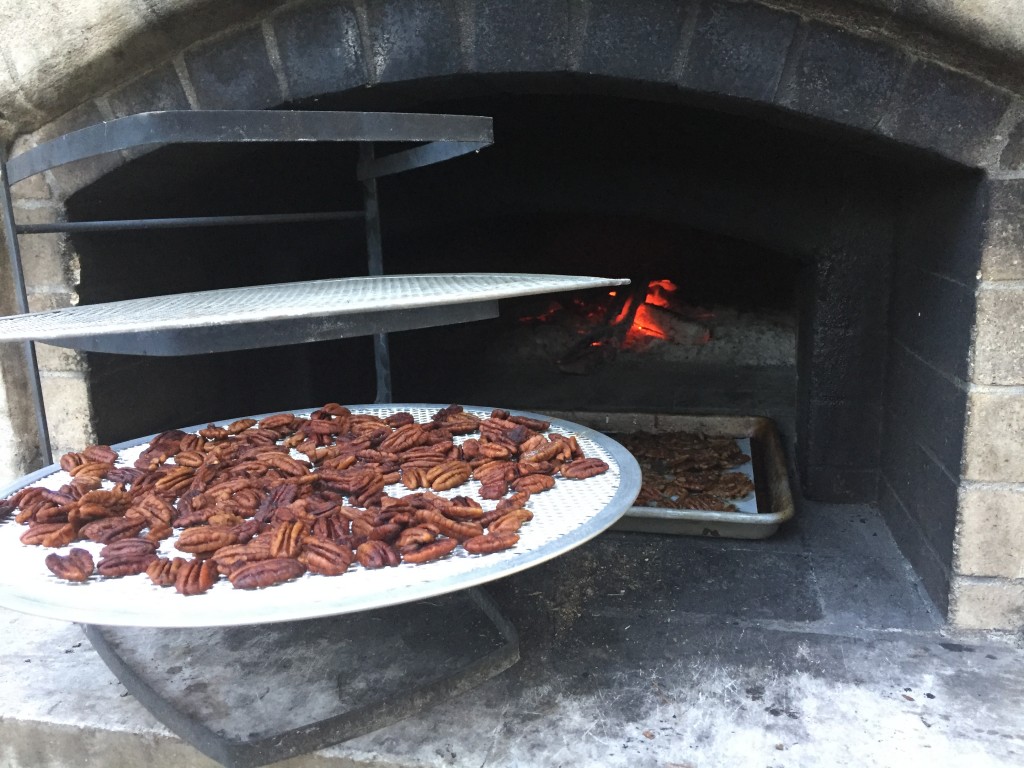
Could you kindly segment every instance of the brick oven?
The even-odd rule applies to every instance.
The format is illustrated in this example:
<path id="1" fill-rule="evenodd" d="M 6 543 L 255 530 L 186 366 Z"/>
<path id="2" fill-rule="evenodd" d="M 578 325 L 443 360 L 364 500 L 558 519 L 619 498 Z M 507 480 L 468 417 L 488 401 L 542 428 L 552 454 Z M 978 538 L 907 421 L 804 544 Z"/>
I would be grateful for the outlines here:
<path id="1" fill-rule="evenodd" d="M 477 114 L 494 117 L 495 146 L 475 155 L 381 183 L 385 265 L 388 272 L 475 271 L 551 272 L 672 281 L 686 306 L 707 310 L 708 344 L 652 345 L 567 369 L 564 347 L 544 346 L 551 332 L 522 324 L 551 308 L 530 299 L 505 307 L 499 320 L 396 335 L 393 362 L 397 400 L 491 404 L 536 410 L 590 409 L 774 416 L 789 442 L 794 481 L 806 499 L 877 504 L 904 554 L 955 627 L 1017 629 L 1024 625 L 1024 348 L 1021 311 L 1024 192 L 1024 102 L 1007 53 L 980 30 L 969 55 L 950 41 L 963 32 L 940 13 L 924 21 L 848 2 L 820 8 L 799 2 L 546 2 L 305 0 L 251 5 L 182 2 L 156 18 L 122 19 L 121 48 L 67 70 L 62 91 L 37 96 L 46 72 L 13 45 L 5 63 L 13 81 L 5 115 L 14 153 L 71 129 L 142 111 L 165 109 L 333 109 Z M 38 347 L 52 442 L 61 451 L 209 420 L 338 401 L 367 403 L 373 399 L 370 342 L 359 339 L 192 358 L 129 358 Z M 350 170 L 356 156 L 338 147 L 294 146 L 266 149 L 173 147 L 67 166 L 13 187 L 20 222 L 347 209 L 360 198 Z M 23 238 L 25 270 L 33 310 L 200 289 L 359 274 L 363 232 L 334 223 L 201 231 L 43 235 Z M 20 351 L 9 348 L 3 355 L 4 476 L 13 479 L 36 461 Z"/>

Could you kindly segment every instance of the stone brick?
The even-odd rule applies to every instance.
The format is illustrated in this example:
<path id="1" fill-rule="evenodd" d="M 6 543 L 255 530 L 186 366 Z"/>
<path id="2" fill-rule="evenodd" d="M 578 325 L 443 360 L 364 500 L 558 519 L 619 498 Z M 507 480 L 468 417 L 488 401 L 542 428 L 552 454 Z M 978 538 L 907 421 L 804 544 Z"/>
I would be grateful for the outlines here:
<path id="1" fill-rule="evenodd" d="M 65 285 L 71 288 L 77 281 L 77 273 L 72 264 L 66 257 L 63 234 L 24 234 L 19 237 L 19 241 L 23 272 L 27 286 L 42 286 Z M 57 220 L 57 210 L 50 207 L 19 208 L 15 209 L 15 218 L 18 224 L 33 224 L 52 223 Z"/>
<path id="2" fill-rule="evenodd" d="M 1024 170 L 1024 118 L 1009 132 L 1007 143 L 1001 152 L 999 166 L 1005 170 Z"/>
<path id="3" fill-rule="evenodd" d="M 892 110 L 880 124 L 882 130 L 898 140 L 936 152 L 956 161 L 971 165 L 979 163 L 989 149 L 1001 120 L 1010 105 L 1010 96 L 982 82 L 929 62 L 915 59 L 897 96 Z"/>
<path id="4" fill-rule="evenodd" d="M 28 302 L 30 311 L 35 312 L 39 312 L 69 307 L 77 302 L 77 295 L 71 292 L 44 290 L 39 291 L 30 291 L 28 295 Z"/>
<path id="5" fill-rule="evenodd" d="M 982 251 L 981 266 L 982 277 L 986 280 L 1024 280 L 1024 179 L 1013 180 L 993 180 L 989 182 L 990 213 L 986 226 L 986 240 Z"/>
<path id="6" fill-rule="evenodd" d="M 966 630 L 1019 630 L 1024 624 L 1024 581 L 978 580 L 968 577 L 959 577 L 953 581 L 949 621 L 956 628 Z"/>
<path id="7" fill-rule="evenodd" d="M 568 68 L 569 3 L 546 0 L 520 0 L 514 3 L 478 2 L 474 11 L 475 37 L 474 53 L 476 69 L 486 72 L 562 71 Z"/>
<path id="8" fill-rule="evenodd" d="M 334 0 L 318 0 L 291 7 L 274 16 L 272 22 L 291 98 L 296 99 L 342 91 L 364 84 L 369 81 L 356 14 L 351 6 Z"/>
<path id="9" fill-rule="evenodd" d="M 1003 385 L 1015 385 L 1024 384 L 1024 289 L 982 284 L 977 294 L 977 308 L 976 331 L 973 354 L 973 382 L 980 384 Z"/>
<path id="10" fill-rule="evenodd" d="M 368 14 L 371 30 L 373 65 L 377 79 L 382 82 L 389 82 L 444 75 L 457 72 L 461 66 L 460 28 L 452 5 L 441 0 L 376 0 L 368 5 Z"/>
<path id="11" fill-rule="evenodd" d="M 799 111 L 860 128 L 872 128 L 886 108 L 901 71 L 907 62 L 906 57 L 890 45 L 856 36 L 837 28 L 814 22 L 806 24 L 806 34 L 795 61 L 792 78 L 782 84 L 779 103 Z"/>
<path id="12" fill-rule="evenodd" d="M 41 382 L 54 456 L 73 450 L 79 450 L 95 441 L 87 378 L 84 374 L 76 373 L 41 376 Z"/>
<path id="13" fill-rule="evenodd" d="M 122 164 L 124 159 L 117 153 L 108 153 L 60 166 L 49 171 L 55 193 L 65 199 L 75 192 L 86 186 Z M 91 101 L 84 103 L 41 128 L 33 137 L 40 143 L 44 142 L 83 128 L 102 123 L 105 119 L 103 114 L 95 103 Z"/>
<path id="14" fill-rule="evenodd" d="M 1024 482 L 1024 396 L 1011 391 L 1007 394 L 996 394 L 991 391 L 970 393 L 968 404 L 968 416 L 965 437 L 963 478 L 967 480 L 998 482 Z"/>
<path id="15" fill-rule="evenodd" d="M 712 1 L 703 6 L 699 14 L 680 85 L 706 92 L 762 101 L 771 101 L 775 94 L 799 17 L 751 3 L 717 2 Z"/>
<path id="16" fill-rule="evenodd" d="M 88 363 L 85 354 L 72 349 L 41 343 L 35 344 L 38 368 L 42 371 L 57 372 L 82 372 L 88 370 Z"/>
<path id="17" fill-rule="evenodd" d="M 183 86 L 176 70 L 170 63 L 166 63 L 108 94 L 107 100 L 115 117 L 120 117 L 148 111 L 178 110 L 188 110 L 190 106 Z"/>
<path id="18" fill-rule="evenodd" d="M 204 43 L 185 52 L 185 61 L 200 109 L 258 109 L 278 105 L 282 99 L 277 79 L 270 62 L 262 29 L 257 26 L 235 32 L 229 36 Z"/>
<path id="19" fill-rule="evenodd" d="M 684 19 L 696 12 L 696 3 L 673 0 L 659 0 L 638 4 L 625 4 L 616 0 L 590 0 L 586 31 L 579 66 L 580 70 L 589 73 L 654 80 L 663 80 L 669 75 L 676 55 Z"/>
<path id="20" fill-rule="evenodd" d="M 1017 488 L 967 486 L 960 491 L 960 533 L 958 541 L 957 572 L 963 575 L 1018 578 L 1024 578 L 1024 486 Z"/>

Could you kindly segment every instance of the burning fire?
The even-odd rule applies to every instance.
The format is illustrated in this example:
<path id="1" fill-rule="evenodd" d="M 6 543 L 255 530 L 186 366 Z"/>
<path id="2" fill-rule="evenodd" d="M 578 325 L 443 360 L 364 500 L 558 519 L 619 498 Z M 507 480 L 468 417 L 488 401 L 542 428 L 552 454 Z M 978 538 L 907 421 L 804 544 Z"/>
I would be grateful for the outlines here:
<path id="1" fill-rule="evenodd" d="M 674 341 L 690 344 L 703 344 L 710 341 L 710 331 L 701 328 L 699 333 L 684 333 L 685 338 L 679 339 L 676 327 L 681 322 L 706 319 L 710 316 L 708 312 L 684 305 L 677 297 L 678 285 L 667 279 L 649 281 L 642 293 L 637 291 L 622 295 L 621 291 L 609 291 L 604 298 L 596 301 L 574 297 L 569 308 L 554 301 L 544 312 L 534 316 L 521 318 L 520 323 L 551 323 L 564 311 L 569 310 L 582 321 L 578 333 L 585 337 L 583 341 L 585 347 L 599 347 L 611 345 L 617 348 L 634 350 L 642 348 L 654 341 Z"/>

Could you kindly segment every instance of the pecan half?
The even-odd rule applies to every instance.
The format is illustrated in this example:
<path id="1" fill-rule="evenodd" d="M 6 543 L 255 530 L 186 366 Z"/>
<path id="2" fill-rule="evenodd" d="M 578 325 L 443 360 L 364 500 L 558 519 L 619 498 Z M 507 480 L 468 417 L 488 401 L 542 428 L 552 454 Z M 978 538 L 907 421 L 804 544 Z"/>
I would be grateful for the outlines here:
<path id="1" fill-rule="evenodd" d="M 573 479 L 584 479 L 598 475 L 608 471 L 609 465 L 602 460 L 595 458 L 580 458 L 562 467 L 560 473 L 564 478 Z"/>
<path id="2" fill-rule="evenodd" d="M 501 532 L 499 533 L 491 533 L 478 536 L 463 542 L 463 547 L 472 554 L 488 554 L 508 549 L 514 546 L 518 542 L 519 537 L 516 533 L 508 532 Z"/>
<path id="3" fill-rule="evenodd" d="M 313 536 L 307 536 L 302 542 L 302 550 L 297 559 L 313 573 L 329 576 L 339 575 L 347 571 L 354 558 L 353 551 L 332 541 Z"/>
<path id="4" fill-rule="evenodd" d="M 399 565 L 401 561 L 400 553 L 392 546 L 384 541 L 372 540 L 363 543 L 356 550 L 356 558 L 363 567 L 370 569 L 376 569 L 386 567 L 393 567 Z"/>
<path id="5" fill-rule="evenodd" d="M 410 563 L 424 563 L 439 559 L 448 555 L 454 550 L 458 543 L 455 539 L 447 538 L 441 538 L 430 543 L 408 548 L 402 550 L 401 554 L 404 561 Z"/>
<path id="6" fill-rule="evenodd" d="M 195 554 L 209 554 L 227 545 L 237 543 L 237 537 L 235 531 L 230 527 L 201 526 L 190 528 L 182 531 L 174 545 L 178 550 Z"/>
<path id="7" fill-rule="evenodd" d="M 87 550 L 80 548 L 72 548 L 67 555 L 63 556 L 53 552 L 45 558 L 45 566 L 57 577 L 71 582 L 85 582 L 94 571 L 94 564 L 92 556 Z"/>
<path id="8" fill-rule="evenodd" d="M 88 540 L 106 544 L 119 539 L 128 538 L 135 538 L 147 524 L 143 521 L 120 518 L 104 518 L 87 524 L 80 529 L 79 534 Z"/>
<path id="9" fill-rule="evenodd" d="M 172 559 L 162 558 L 158 558 L 150 563 L 146 570 L 147 575 L 156 586 L 167 587 L 174 586 L 178 572 L 187 559 L 176 557 Z"/>
<path id="10" fill-rule="evenodd" d="M 281 524 L 273 532 L 270 548 L 271 558 L 293 558 L 298 555 L 302 547 L 303 540 L 309 532 L 309 525 L 301 521 Z"/>
<path id="11" fill-rule="evenodd" d="M 552 488 L 556 485 L 554 478 L 548 475 L 536 474 L 522 477 L 515 480 L 510 484 L 514 491 L 526 491 L 532 494 L 538 493 Z"/>
<path id="12" fill-rule="evenodd" d="M 519 509 L 510 511 L 489 525 L 488 529 L 490 533 L 503 532 L 516 532 L 527 522 L 533 519 L 533 513 L 525 509 Z"/>
<path id="13" fill-rule="evenodd" d="M 180 593 L 187 596 L 202 594 L 210 589 L 219 577 L 217 566 L 210 560 L 188 560 L 179 567 L 174 583 L 175 589 Z"/>
<path id="14" fill-rule="evenodd" d="M 115 578 L 144 573 L 152 562 L 157 559 L 156 555 L 151 553 L 147 554 L 125 553 L 101 558 L 96 568 L 97 572 L 106 577 Z"/>
<path id="15" fill-rule="evenodd" d="M 268 587 L 294 579 L 302 575 L 306 570 L 304 565 L 297 560 L 290 558 L 273 558 L 243 565 L 230 573 L 228 577 L 233 587 L 240 589 L 254 589 Z"/>

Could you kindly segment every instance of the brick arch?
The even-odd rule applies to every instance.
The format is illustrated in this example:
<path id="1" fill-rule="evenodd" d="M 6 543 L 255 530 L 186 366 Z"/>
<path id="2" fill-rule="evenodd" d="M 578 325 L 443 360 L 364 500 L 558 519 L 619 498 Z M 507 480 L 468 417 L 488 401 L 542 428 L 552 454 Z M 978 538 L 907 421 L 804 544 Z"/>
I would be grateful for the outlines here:
<path id="1" fill-rule="evenodd" d="M 650 88 L 686 100 L 712 99 L 728 109 L 768 109 L 780 116 L 802 117 L 915 146 L 968 165 L 995 167 L 1010 129 L 1012 93 L 911 54 L 889 40 L 863 36 L 843 28 L 751 2 L 644 0 L 624 4 L 614 0 L 493 2 L 482 0 L 370 0 L 365 3 L 310 0 L 289 5 L 255 22 L 196 44 L 143 76 L 106 93 L 99 104 L 80 107 L 69 119 L 84 123 L 87 115 L 109 117 L 156 108 L 270 108 L 291 103 L 314 106 L 321 95 L 460 75 L 540 74 L 604 77 L 643 96 Z"/>

